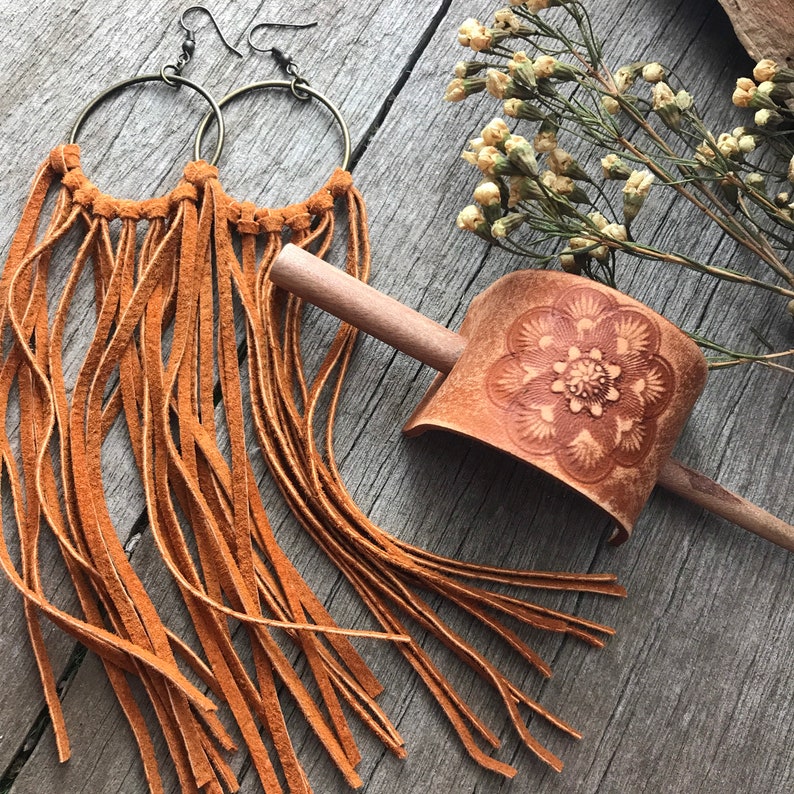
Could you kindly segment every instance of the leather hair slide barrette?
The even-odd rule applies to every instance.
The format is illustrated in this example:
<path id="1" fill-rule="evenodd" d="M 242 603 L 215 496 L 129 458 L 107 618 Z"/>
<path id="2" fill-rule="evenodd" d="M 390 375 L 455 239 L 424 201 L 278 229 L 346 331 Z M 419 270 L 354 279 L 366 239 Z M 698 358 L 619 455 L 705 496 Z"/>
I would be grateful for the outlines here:
<path id="1" fill-rule="evenodd" d="M 300 249 L 287 245 L 273 265 L 270 278 L 278 285 L 438 370 L 440 374 L 403 428 L 409 436 L 431 429 L 443 429 L 476 439 L 535 466 L 588 498 L 615 520 L 614 543 L 626 541 L 655 483 L 789 550 L 794 550 L 794 528 L 669 456 L 706 381 L 706 361 L 696 344 L 674 325 L 643 304 L 611 288 L 567 273 L 535 270 L 518 271 L 501 278 L 473 300 L 458 335 Z"/>

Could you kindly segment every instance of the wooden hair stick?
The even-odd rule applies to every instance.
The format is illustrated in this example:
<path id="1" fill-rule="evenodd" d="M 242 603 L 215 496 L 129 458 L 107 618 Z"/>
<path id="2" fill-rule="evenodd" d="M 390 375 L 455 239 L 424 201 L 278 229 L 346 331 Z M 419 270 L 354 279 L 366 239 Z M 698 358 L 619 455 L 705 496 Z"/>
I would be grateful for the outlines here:
<path id="1" fill-rule="evenodd" d="M 271 266 L 270 278 L 279 286 L 441 372 L 405 428 L 412 435 L 430 427 L 446 429 L 479 439 L 550 473 L 606 510 L 619 524 L 613 541 L 624 541 L 655 483 L 786 549 L 794 552 L 794 527 L 670 457 L 670 452 L 705 381 L 706 367 L 701 351 L 680 330 L 644 305 L 612 289 L 568 274 L 549 271 L 520 271 L 503 277 L 473 301 L 459 335 L 292 244 L 286 246 Z"/>

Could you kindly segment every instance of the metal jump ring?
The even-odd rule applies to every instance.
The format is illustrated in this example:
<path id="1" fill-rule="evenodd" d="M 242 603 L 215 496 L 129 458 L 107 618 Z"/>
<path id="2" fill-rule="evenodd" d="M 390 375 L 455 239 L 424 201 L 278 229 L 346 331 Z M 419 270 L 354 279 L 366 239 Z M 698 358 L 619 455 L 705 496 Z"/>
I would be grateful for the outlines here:
<path id="1" fill-rule="evenodd" d="M 344 143 L 344 154 L 341 169 L 347 170 L 351 155 L 351 144 L 349 130 L 338 108 L 326 97 L 306 83 L 299 83 L 298 87 L 300 92 L 315 98 L 331 112 L 341 129 Z M 263 89 L 277 88 L 295 91 L 295 81 L 272 80 L 249 84 L 237 89 L 228 94 L 218 101 L 218 106 L 221 108 L 238 97 L 252 91 Z M 194 159 L 200 160 L 202 140 L 212 116 L 209 112 L 202 120 L 197 131 L 194 148 Z"/>
<path id="2" fill-rule="evenodd" d="M 203 86 L 175 73 L 170 74 L 166 77 L 161 69 L 161 73 L 140 75 L 124 80 L 109 87 L 93 98 L 81 111 L 70 132 L 69 143 L 75 143 L 78 133 L 87 119 L 102 102 L 110 96 L 130 86 L 142 83 L 159 81 L 170 85 L 177 84 L 186 86 L 200 94 L 207 102 L 211 106 L 211 110 L 204 119 L 204 125 L 209 118 L 215 117 L 218 128 L 217 144 L 210 164 L 215 165 L 219 159 L 224 145 L 225 135 L 225 127 L 221 110 L 221 104 L 216 101 Z"/>
<path id="3" fill-rule="evenodd" d="M 290 91 L 295 98 L 301 101 L 307 101 L 311 99 L 311 95 L 308 91 L 302 90 L 306 87 L 311 88 L 310 83 L 304 78 L 296 74 L 291 82 Z"/>

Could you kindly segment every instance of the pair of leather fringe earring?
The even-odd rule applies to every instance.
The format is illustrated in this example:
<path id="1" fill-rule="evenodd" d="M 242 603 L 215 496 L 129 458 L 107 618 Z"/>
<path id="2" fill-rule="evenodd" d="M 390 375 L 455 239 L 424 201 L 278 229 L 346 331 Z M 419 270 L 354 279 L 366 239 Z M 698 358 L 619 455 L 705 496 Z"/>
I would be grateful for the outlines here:
<path id="1" fill-rule="evenodd" d="M 100 192 L 82 172 L 76 143 L 56 147 L 36 175 L 0 280 L 0 323 L 5 343 L 0 374 L 2 477 L 13 498 L 15 525 L 0 532 L 0 565 L 23 596 L 27 625 L 62 761 L 70 754 L 65 722 L 39 621 L 43 615 L 98 655 L 135 737 L 151 792 L 164 791 L 146 712 L 155 714 L 183 792 L 239 790 L 227 754 L 243 741 L 265 791 L 309 792 L 311 788 L 293 746 L 279 699 L 287 692 L 350 786 L 362 785 L 355 768 L 361 757 L 347 716 L 352 713 L 398 757 L 406 754 L 400 735 L 375 700 L 383 688 L 351 642 L 360 636 L 393 642 L 433 695 L 474 761 L 508 777 L 516 770 L 485 753 L 480 744 L 498 747 L 498 738 L 468 706 L 427 650 L 411 636 L 408 619 L 436 637 L 497 692 L 521 740 L 556 770 L 562 763 L 530 734 L 521 711 L 534 712 L 573 737 L 578 733 L 539 705 L 443 620 L 421 591 L 440 596 L 491 630 L 545 677 L 551 669 L 505 621 L 506 617 L 539 629 L 569 634 L 598 647 L 611 628 L 493 590 L 491 584 L 624 595 L 613 576 L 505 570 L 442 557 L 401 541 L 368 520 L 347 492 L 333 454 L 333 425 L 357 332 L 341 324 L 314 376 L 309 378 L 301 354 L 301 302 L 272 286 L 267 270 L 286 239 L 324 257 L 336 237 L 347 240 L 346 271 L 366 281 L 371 263 L 364 203 L 347 170 L 338 168 L 324 187 L 305 201 L 276 210 L 236 201 L 225 193 L 214 166 L 197 159 L 186 167 L 184 180 L 164 197 L 141 201 L 119 200 Z M 102 465 L 104 439 L 121 424 L 139 475 L 150 533 L 183 598 L 199 645 L 194 647 L 169 629 L 120 543 L 104 492 L 113 473 Z M 248 443 L 253 438 L 292 513 L 359 593 L 383 632 L 339 628 L 281 548 L 268 521 Z M 203 88 L 181 76 L 180 69 L 132 78 L 107 90 L 91 104 L 132 83 L 161 80 L 194 88 L 209 100 L 220 128 L 216 159 L 222 145 L 221 105 L 250 88 L 279 88 L 319 99 L 344 123 L 329 102 L 298 77 L 248 86 L 216 103 Z M 81 614 L 72 614 L 49 601 L 41 574 L 41 534 L 53 535 L 75 589 Z M 95 315 L 78 320 L 89 340 L 75 379 L 64 362 L 66 324 L 74 319 L 76 286 L 91 272 Z M 307 659 L 304 683 L 276 637 L 283 631 Z M 67 284 L 51 306 L 53 272 L 68 272 Z M 215 711 L 225 703 L 235 726 L 233 739 Z M 344 207 L 348 228 L 339 229 L 335 206 Z M 16 530 L 18 560 L 5 541 Z M 244 342 L 246 373 L 237 362 Z M 45 199 L 58 189 L 51 211 Z"/>

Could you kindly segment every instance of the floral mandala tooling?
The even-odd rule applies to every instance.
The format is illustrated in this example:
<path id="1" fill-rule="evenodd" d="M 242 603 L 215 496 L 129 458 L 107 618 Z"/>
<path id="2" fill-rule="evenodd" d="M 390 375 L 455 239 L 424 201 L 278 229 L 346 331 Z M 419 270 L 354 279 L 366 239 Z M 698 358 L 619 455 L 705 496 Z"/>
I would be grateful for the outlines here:
<path id="1" fill-rule="evenodd" d="M 552 455 L 569 476 L 584 482 L 597 482 L 609 474 L 615 466 L 632 467 L 643 461 L 656 438 L 655 417 L 667 407 L 676 383 L 671 367 L 659 353 L 660 335 L 655 321 L 631 308 L 619 307 L 613 298 L 587 287 L 577 287 L 564 292 L 554 305 L 535 308 L 520 316 L 508 331 L 506 342 L 509 353 L 490 368 L 487 378 L 488 395 L 504 411 L 512 439 L 521 449 L 543 455 Z"/>

